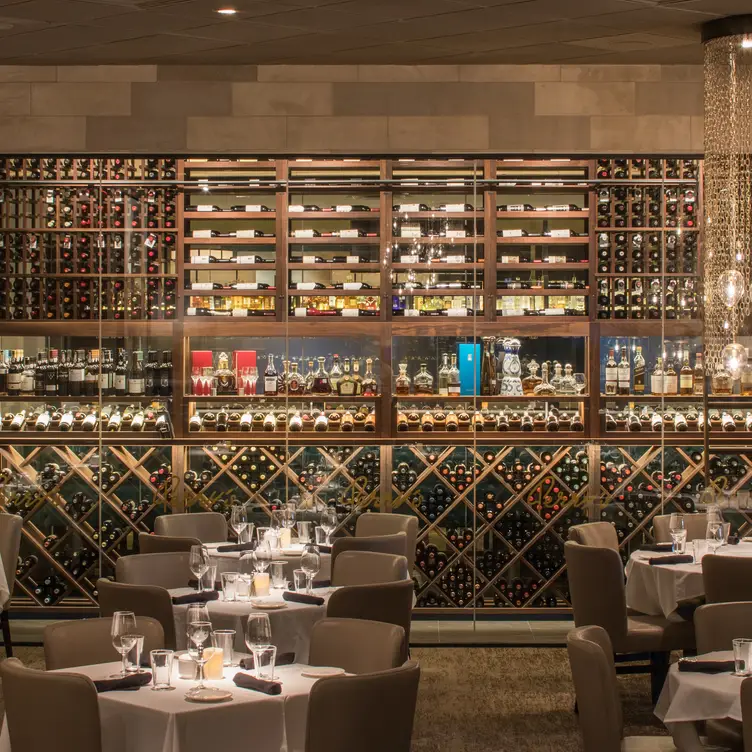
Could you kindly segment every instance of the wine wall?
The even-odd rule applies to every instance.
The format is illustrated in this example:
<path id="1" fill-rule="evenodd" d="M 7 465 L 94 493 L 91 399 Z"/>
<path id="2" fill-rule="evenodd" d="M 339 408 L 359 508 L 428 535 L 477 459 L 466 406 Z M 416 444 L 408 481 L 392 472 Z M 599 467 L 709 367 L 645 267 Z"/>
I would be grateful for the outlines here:
<path id="1" fill-rule="evenodd" d="M 25 520 L 13 608 L 94 611 L 98 576 L 112 576 L 117 557 L 138 551 L 138 539 L 162 513 L 211 510 L 227 514 L 234 503 L 249 503 L 255 523 L 263 527 L 277 504 L 294 498 L 301 518 L 315 520 L 325 504 L 338 509 L 340 535 L 353 535 L 358 515 L 365 510 L 413 514 L 420 528 L 414 575 L 418 609 L 431 613 L 556 613 L 571 607 L 562 550 L 570 526 L 592 519 L 614 522 L 624 555 L 651 537 L 652 518 L 662 512 L 691 509 L 707 477 L 731 497 L 750 488 L 752 462 L 745 452 L 752 424 L 743 392 L 718 395 L 701 373 L 701 163 L 694 159 L 621 158 L 567 159 L 333 159 L 11 156 L 0 161 L 0 506 Z M 687 354 L 693 393 L 658 391 L 657 358 L 679 378 Z M 751 520 L 744 508 L 732 513 L 735 526 L 745 532 Z"/>

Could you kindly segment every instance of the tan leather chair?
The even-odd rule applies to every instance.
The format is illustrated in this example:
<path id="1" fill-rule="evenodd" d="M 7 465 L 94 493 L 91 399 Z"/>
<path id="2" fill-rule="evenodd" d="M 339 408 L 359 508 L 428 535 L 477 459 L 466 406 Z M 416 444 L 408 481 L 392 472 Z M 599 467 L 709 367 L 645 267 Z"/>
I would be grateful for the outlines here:
<path id="1" fill-rule="evenodd" d="M 568 539 L 581 545 L 612 549 L 618 552 L 619 548 L 618 537 L 614 525 L 609 522 L 595 522 L 572 526 L 569 530 Z"/>
<path id="2" fill-rule="evenodd" d="M 407 544 L 406 556 L 408 563 L 408 572 L 412 573 L 415 563 L 416 548 L 418 531 L 418 520 L 416 516 L 391 513 L 383 513 L 365 512 L 358 517 L 356 524 L 355 537 L 370 537 L 382 535 L 388 535 L 403 532 L 407 535 Z"/>
<path id="3" fill-rule="evenodd" d="M 349 673 L 362 674 L 395 668 L 401 665 L 404 652 L 405 634 L 403 628 L 396 625 L 361 619 L 324 618 L 315 623 L 311 631 L 308 663 L 313 666 L 334 666 L 342 668 Z"/>
<path id="4" fill-rule="evenodd" d="M 120 655 L 113 647 L 111 635 L 112 618 L 94 618 L 72 620 L 54 623 L 45 627 L 43 634 L 44 653 L 47 671 L 112 662 L 119 659 Z M 150 651 L 164 647 L 164 632 L 160 623 L 151 617 L 137 616 L 137 633 L 144 635 L 144 643 L 142 655 L 148 656 Z"/>
<path id="5" fill-rule="evenodd" d="M 127 584 L 101 579 L 97 582 L 99 596 L 100 612 L 103 617 L 110 617 L 117 611 L 131 611 L 137 616 L 147 616 L 159 622 L 162 626 L 164 646 L 169 649 L 176 650 L 176 639 L 173 606 L 170 594 L 165 588 L 157 586 Z"/>
<path id="6" fill-rule="evenodd" d="M 341 586 L 382 583 L 404 580 L 408 579 L 408 566 L 406 557 L 382 553 L 363 551 L 342 551 L 337 558 L 337 567 L 332 573 L 332 586 Z"/>
<path id="7" fill-rule="evenodd" d="M 138 538 L 140 554 L 164 553 L 177 552 L 190 552 L 192 545 L 201 545 L 201 541 L 196 538 L 189 538 L 168 536 L 154 535 L 147 533 L 141 532 Z"/>
<path id="8" fill-rule="evenodd" d="M 692 541 L 696 539 L 703 539 L 706 537 L 707 523 L 707 514 L 701 513 L 694 514 L 684 514 L 682 515 L 687 533 L 687 541 Z M 672 515 L 660 515 L 653 518 L 653 534 L 654 538 L 657 543 L 669 543 L 672 541 L 669 528 L 670 520 Z"/>
<path id="9" fill-rule="evenodd" d="M 189 537 L 196 538 L 203 543 L 225 542 L 228 538 L 228 525 L 224 515 L 216 512 L 199 512 L 195 513 L 187 513 L 163 515 L 156 517 L 154 525 L 154 531 L 156 535 L 176 537 Z"/>
<path id="10" fill-rule="evenodd" d="M 671 737 L 624 737 L 622 709 L 611 643 L 606 631 L 597 625 L 570 630 L 567 639 L 568 654 L 576 694 L 578 713 L 584 752 L 625 752 L 630 749 L 638 749 L 646 752 L 675 750 Z"/>
<path id="11" fill-rule="evenodd" d="M 0 670 L 10 742 L 13 752 L 39 752 L 43 750 L 54 750 L 58 752 L 101 752 L 101 730 L 97 692 L 91 679 L 82 675 L 70 673 L 53 673 L 26 668 L 18 659 L 9 659 L 0 664 Z"/>
<path id="12" fill-rule="evenodd" d="M 331 553 L 331 570 L 333 574 L 336 567 L 336 559 L 343 551 L 367 551 L 407 557 L 407 535 L 403 532 L 393 534 L 362 537 L 341 537 L 334 540 Z"/>
<path id="13" fill-rule="evenodd" d="M 19 553 L 23 522 L 22 517 L 3 513 L 0 516 L 0 553 L 10 594 L 12 598 L 16 577 L 16 566 Z M 8 602 L 0 610 L 0 626 L 2 630 L 4 645 L 7 658 L 13 655 L 11 632 L 10 631 Z"/>
<path id="14" fill-rule="evenodd" d="M 746 678 L 741 685 L 741 703 L 743 732 L 744 748 L 745 752 L 752 750 L 752 678 Z"/>
<path id="15" fill-rule="evenodd" d="M 349 586 L 342 587 L 332 593 L 327 604 L 327 617 L 336 618 L 362 619 L 387 623 L 401 626 L 405 633 L 405 648 L 401 659 L 406 660 L 409 643 L 414 587 L 412 580 L 405 580 L 399 582 Z"/>
<path id="16" fill-rule="evenodd" d="M 745 557 L 721 556 L 714 554 L 707 554 L 702 559 L 702 572 L 706 603 L 716 603 L 752 601 L 752 558 Z"/>
<path id="17" fill-rule="evenodd" d="M 419 664 L 411 661 L 399 667 L 385 671 L 354 676 L 331 677 L 317 681 L 311 690 L 307 715 L 305 752 L 410 752 L 412 733 L 420 674 Z"/>
<path id="18" fill-rule="evenodd" d="M 120 557 L 116 563 L 116 582 L 139 585 L 153 585 L 168 589 L 187 587 L 190 581 L 194 576 L 189 569 L 189 553 L 183 552 L 171 552 L 167 553 L 137 554 Z"/>
<path id="19" fill-rule="evenodd" d="M 654 702 L 658 699 L 668 668 L 669 653 L 673 650 L 695 649 L 694 628 L 692 622 L 671 622 L 662 617 L 628 613 L 626 608 L 624 573 L 623 565 L 619 554 L 612 549 L 584 545 L 568 540 L 565 544 L 565 555 L 575 623 L 575 627 L 600 626 L 607 632 L 616 654 L 649 654 L 650 662 L 651 685 Z M 629 660 L 638 660 L 636 656 Z M 629 668 L 631 674 L 635 668 Z"/>
<path id="20" fill-rule="evenodd" d="M 752 602 L 726 602 L 703 605 L 696 609 L 694 613 L 694 620 L 696 636 L 697 653 L 702 654 L 718 650 L 732 650 L 732 640 L 736 638 L 752 638 Z"/>

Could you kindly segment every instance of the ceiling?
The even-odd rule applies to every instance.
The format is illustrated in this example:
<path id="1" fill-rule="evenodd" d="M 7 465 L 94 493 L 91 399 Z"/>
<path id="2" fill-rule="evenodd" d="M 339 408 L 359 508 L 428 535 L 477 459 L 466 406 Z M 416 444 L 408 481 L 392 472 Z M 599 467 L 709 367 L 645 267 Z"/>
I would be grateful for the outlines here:
<path id="1" fill-rule="evenodd" d="M 0 0 L 0 62 L 8 64 L 125 64 L 148 63 L 200 64 L 317 64 L 628 63 L 700 63 L 702 55 L 698 26 L 709 19 L 752 11 L 752 0 Z M 216 9 L 229 6 L 239 11 L 230 18 L 219 15 Z"/>

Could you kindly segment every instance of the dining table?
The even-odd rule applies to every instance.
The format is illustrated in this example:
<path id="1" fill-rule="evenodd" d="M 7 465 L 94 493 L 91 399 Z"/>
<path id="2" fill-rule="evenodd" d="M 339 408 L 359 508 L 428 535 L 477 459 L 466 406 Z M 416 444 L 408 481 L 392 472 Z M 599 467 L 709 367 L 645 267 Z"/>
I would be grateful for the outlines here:
<path id="1" fill-rule="evenodd" d="M 304 662 L 308 659 L 311 632 L 315 623 L 325 616 L 329 598 L 337 587 L 313 588 L 313 595 L 323 598 L 323 603 L 318 605 L 288 601 L 283 598 L 284 590 L 271 588 L 269 596 L 240 601 L 226 601 L 220 591 L 218 599 L 208 601 L 207 606 L 209 616 L 213 629 L 235 629 L 234 650 L 241 652 L 246 651 L 244 632 L 249 614 L 262 612 L 269 614 L 273 644 L 277 647 L 278 653 L 295 652 L 296 660 Z M 189 604 L 173 605 L 176 635 L 176 645 L 179 650 L 187 647 L 186 629 Z M 184 596 L 196 592 L 192 587 L 169 590 L 171 596 Z"/>
<path id="2" fill-rule="evenodd" d="M 700 598 L 705 595 L 701 562 L 691 562 L 661 565 L 659 559 L 674 555 L 669 552 L 642 551 L 637 550 L 632 553 L 626 565 L 626 603 L 628 607 L 644 614 L 664 617 L 673 621 L 683 620 L 677 610 L 682 603 Z M 734 545 L 724 545 L 717 549 L 716 554 L 722 556 L 752 557 L 752 542 L 744 541 Z"/>
<path id="3" fill-rule="evenodd" d="M 217 565 L 216 578 L 220 579 L 222 572 L 239 572 L 241 564 L 240 560 L 243 555 L 251 553 L 250 551 L 219 551 L 218 549 L 224 547 L 233 547 L 233 543 L 209 543 L 205 545 L 209 553 L 211 563 Z M 292 543 L 289 545 L 272 551 L 273 559 L 277 561 L 282 561 L 286 563 L 285 574 L 289 582 L 293 580 L 293 570 L 301 568 L 301 558 L 305 545 L 301 543 Z M 320 569 L 316 576 L 316 580 L 331 580 L 331 554 L 322 552 L 320 556 L 321 560 Z"/>
<path id="4" fill-rule="evenodd" d="M 196 681 L 178 678 L 178 660 L 174 660 L 171 678 L 174 691 L 153 691 L 149 685 L 131 691 L 110 691 L 97 694 L 102 733 L 102 752 L 204 752 L 217 748 L 227 752 L 304 752 L 309 694 L 316 679 L 303 676 L 306 665 L 294 664 L 275 668 L 275 679 L 281 683 L 281 694 L 275 696 L 236 686 L 232 678 L 241 670 L 237 667 L 224 667 L 223 678 L 207 682 L 208 686 L 229 691 L 232 698 L 220 703 L 199 703 L 186 699 L 186 693 L 196 685 Z M 84 674 L 94 680 L 107 678 L 120 670 L 121 662 L 114 662 L 65 669 L 66 673 Z M 12 752 L 7 723 L 4 723 L 0 736 L 0 752 Z"/>

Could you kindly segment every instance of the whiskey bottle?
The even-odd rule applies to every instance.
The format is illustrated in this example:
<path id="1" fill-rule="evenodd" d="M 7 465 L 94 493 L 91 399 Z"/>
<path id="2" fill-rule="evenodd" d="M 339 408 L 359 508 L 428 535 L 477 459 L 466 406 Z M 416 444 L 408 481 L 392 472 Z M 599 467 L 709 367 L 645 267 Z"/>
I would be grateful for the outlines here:
<path id="1" fill-rule="evenodd" d="M 694 385 L 693 381 L 694 375 L 689 360 L 689 352 L 687 348 L 684 354 L 683 364 L 679 374 L 679 395 L 692 395 L 694 392 Z"/>
<path id="2" fill-rule="evenodd" d="M 331 393 L 338 393 L 338 389 L 337 389 L 339 381 L 342 377 L 343 373 L 342 368 L 340 364 L 339 355 L 335 353 L 333 356 L 332 366 L 329 373 L 329 380 L 331 389 Z"/>
<path id="3" fill-rule="evenodd" d="M 532 358 L 528 365 L 529 375 L 522 379 L 522 389 L 524 395 L 533 395 L 537 386 L 543 381 L 537 374 L 539 369 L 538 363 Z"/>
<path id="4" fill-rule="evenodd" d="M 414 393 L 417 395 L 430 395 L 434 394 L 433 384 L 434 380 L 433 376 L 427 371 L 427 363 L 421 363 L 419 371 L 413 379 Z"/>
<path id="5" fill-rule="evenodd" d="M 626 346 L 622 346 L 620 361 L 617 370 L 618 386 L 617 393 L 620 395 L 629 395 L 631 392 L 631 371 L 629 359 L 628 350 Z"/>
<path id="6" fill-rule="evenodd" d="M 214 379 L 216 386 L 216 391 L 217 395 L 232 395 L 237 394 L 236 380 L 234 372 L 229 367 L 229 357 L 227 353 L 221 352 L 218 357 L 218 364 L 214 374 Z M 275 386 L 274 394 L 276 395 L 277 391 Z"/>
<path id="7" fill-rule="evenodd" d="M 373 373 L 373 358 L 366 358 L 366 370 L 363 377 L 361 390 L 363 395 L 368 396 L 376 396 L 378 393 L 378 385 L 375 377 Z"/>
<path id="8" fill-rule="evenodd" d="M 693 376 L 693 394 L 697 396 L 702 396 L 704 392 L 705 376 L 703 362 L 703 356 L 701 352 L 697 352 Z"/>
<path id="9" fill-rule="evenodd" d="M 733 388 L 734 380 L 732 376 L 725 368 L 722 364 L 721 364 L 712 376 L 712 393 L 715 395 L 729 396 L 733 394 Z"/>
<path id="10" fill-rule="evenodd" d="M 333 392 L 329 374 L 325 368 L 325 357 L 320 355 L 317 359 L 317 367 L 316 371 L 313 375 L 313 380 L 311 390 L 311 394 L 322 395 L 327 395 Z"/>
<path id="11" fill-rule="evenodd" d="M 264 396 L 277 396 L 278 392 L 278 374 L 274 364 L 274 356 L 270 353 L 267 358 L 267 364 L 264 373 Z"/>
<path id="12" fill-rule="evenodd" d="M 664 374 L 662 364 L 662 357 L 658 356 L 656 360 L 656 364 L 651 375 L 651 393 L 655 395 L 661 395 L 665 393 L 665 389 Z"/>
<path id="13" fill-rule="evenodd" d="M 339 395 L 348 396 L 352 396 L 356 394 L 356 383 L 352 378 L 350 366 L 350 359 L 346 357 L 344 360 L 344 366 L 341 378 L 337 381 L 336 390 Z"/>
<path id="14" fill-rule="evenodd" d="M 460 372 L 457 363 L 457 357 L 456 353 L 452 353 L 451 356 L 449 373 L 448 392 L 449 396 L 459 396 L 461 392 Z"/>
<path id="15" fill-rule="evenodd" d="M 139 350 L 134 352 L 132 356 L 132 364 L 128 380 L 128 394 L 134 396 L 144 396 L 145 392 L 145 382 L 143 364 L 143 352 Z"/>
<path id="16" fill-rule="evenodd" d="M 395 394 L 399 396 L 405 396 L 410 394 L 411 386 L 411 381 L 407 373 L 407 363 L 398 363 L 399 372 L 395 380 Z"/>
<path id="17" fill-rule="evenodd" d="M 605 395 L 616 395 L 618 386 L 618 370 L 615 358 L 614 349 L 610 347 L 608 354 L 608 356 L 605 367 Z M 544 364 L 544 369 L 546 368 L 546 364 Z"/>
<path id="18" fill-rule="evenodd" d="M 438 372 L 438 394 L 441 396 L 448 396 L 449 370 L 448 353 L 443 353 L 442 358 L 442 364 Z"/>
<path id="19" fill-rule="evenodd" d="M 674 396 L 678 394 L 678 375 L 675 369 L 673 359 L 668 364 L 664 373 L 664 383 L 663 381 L 664 394 Z"/>

